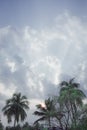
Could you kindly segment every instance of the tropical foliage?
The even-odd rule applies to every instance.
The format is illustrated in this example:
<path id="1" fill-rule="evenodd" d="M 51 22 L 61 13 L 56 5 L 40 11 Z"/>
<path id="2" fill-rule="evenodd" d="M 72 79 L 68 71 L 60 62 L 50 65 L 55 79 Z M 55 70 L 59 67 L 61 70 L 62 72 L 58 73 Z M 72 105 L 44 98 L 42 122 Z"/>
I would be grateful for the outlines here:
<path id="1" fill-rule="evenodd" d="M 38 110 L 39 111 L 35 111 L 34 114 L 35 115 L 39 116 L 40 118 L 34 122 L 34 124 L 38 122 L 39 121 L 48 121 L 49 126 L 51 126 L 51 119 L 54 115 L 55 109 L 53 102 L 53 99 L 52 101 L 49 97 L 47 100 L 46 99 L 44 105 L 45 103 L 45 107 L 41 106 L 43 105 L 41 104 L 36 105 L 36 106 Z"/>
<path id="2" fill-rule="evenodd" d="M 45 120 L 49 119 L 49 122 L 51 118 L 54 118 L 54 120 L 52 120 L 52 123 L 56 121 L 58 125 L 59 126 L 60 126 L 62 130 L 64 129 L 69 130 L 67 129 L 73 128 L 73 129 L 77 127 L 82 124 L 83 126 L 87 121 L 87 105 L 84 106 L 83 102 L 83 99 L 87 98 L 86 97 L 86 96 L 80 88 L 80 84 L 75 82 L 75 79 L 73 78 L 68 81 L 62 81 L 60 84 L 60 90 L 59 95 L 55 95 L 51 100 L 47 99 L 49 100 L 45 100 L 45 104 L 46 107 L 44 108 L 40 105 L 42 104 L 37 105 L 37 107 L 38 111 L 35 111 L 34 114 L 40 116 L 38 117 L 42 117 L 35 121 L 36 122 Z M 51 106 L 50 104 L 48 108 L 47 105 L 48 103 L 49 105 L 49 102 L 46 103 L 46 101 L 51 101 L 50 102 Z M 80 121 L 84 119 L 83 123 Z M 51 126 L 51 125 L 52 124 L 48 125 Z"/>
<path id="3" fill-rule="evenodd" d="M 79 83 L 75 83 L 74 80 L 74 79 L 75 78 L 71 79 L 67 82 L 65 81 L 61 82 L 60 87 L 61 87 L 60 92 L 59 98 L 59 102 L 61 109 L 61 110 L 65 112 L 66 127 L 69 127 L 70 124 L 75 126 L 75 128 L 77 124 L 79 119 L 78 120 L 79 116 L 79 112 L 83 105 L 83 100 L 86 96 L 85 95 L 82 91 L 82 90 L 79 89 L 80 84 Z"/>
<path id="4" fill-rule="evenodd" d="M 29 103 L 26 96 L 22 96 L 21 93 L 17 93 L 13 94 L 12 98 L 8 99 L 6 102 L 6 104 L 2 110 L 5 116 L 7 116 L 8 122 L 8 123 L 12 121 L 12 116 L 14 119 L 14 128 L 17 122 L 18 125 L 19 120 L 24 121 L 24 120 L 27 116 L 27 114 L 25 110 L 28 109 L 29 109 Z"/>
<path id="5" fill-rule="evenodd" d="M 36 107 L 37 109 L 33 114 L 39 118 L 34 122 L 33 126 L 29 125 L 28 122 L 24 122 L 26 123 L 22 125 L 24 126 L 20 126 L 20 121 L 24 121 L 27 116 L 27 114 L 26 110 L 30 109 L 29 108 L 29 103 L 27 97 L 23 95 L 22 97 L 21 93 L 17 93 L 13 94 L 12 98 L 11 98 L 7 100 L 5 105 L 2 110 L 5 116 L 7 116 L 8 123 L 9 123 L 14 120 L 14 126 L 12 127 L 6 127 L 6 130 L 35 130 L 35 129 L 39 130 L 41 128 L 42 130 L 42 127 L 44 123 L 48 124 L 49 127 L 58 126 L 62 129 L 60 130 L 86 130 L 87 128 L 87 104 L 84 104 L 84 99 L 86 99 L 86 95 L 84 93 L 80 88 L 80 84 L 76 82 L 74 78 L 73 78 L 68 81 L 62 81 L 59 85 L 58 89 L 60 89 L 59 93 L 56 95 L 52 97 L 51 96 L 44 100 L 44 106 L 41 104 L 37 104 Z M 0 129 L 1 130 L 3 130 L 3 126 L 1 122 Z M 41 124 L 42 122 L 43 124 Z"/>

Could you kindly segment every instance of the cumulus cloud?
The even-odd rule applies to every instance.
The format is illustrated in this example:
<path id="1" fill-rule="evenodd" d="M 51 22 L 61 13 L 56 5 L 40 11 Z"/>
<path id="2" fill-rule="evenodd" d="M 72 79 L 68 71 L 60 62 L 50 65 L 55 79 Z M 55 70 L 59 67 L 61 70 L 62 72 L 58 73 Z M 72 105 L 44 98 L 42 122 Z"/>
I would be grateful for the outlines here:
<path id="1" fill-rule="evenodd" d="M 87 82 L 86 78 L 87 76 L 87 60 L 86 62 L 87 54 L 87 26 L 81 19 L 74 16 L 72 16 L 67 13 L 66 13 L 57 17 L 54 21 L 52 26 L 51 27 L 46 27 L 45 29 L 37 30 L 27 26 L 23 29 L 19 29 L 19 30 L 9 26 L 7 27 L 0 28 L 0 88 L 1 100 L 4 95 L 4 99 L 5 99 L 10 96 L 10 93 L 18 92 L 19 91 L 28 96 L 29 100 L 33 100 L 32 102 L 37 99 L 37 100 L 41 99 L 41 100 L 45 99 L 48 95 L 51 95 L 56 94 L 58 88 L 57 84 L 65 77 L 75 77 L 80 81 L 83 86 L 83 89 L 86 90 L 86 86 Z M 6 89 L 6 92 L 3 91 Z"/>

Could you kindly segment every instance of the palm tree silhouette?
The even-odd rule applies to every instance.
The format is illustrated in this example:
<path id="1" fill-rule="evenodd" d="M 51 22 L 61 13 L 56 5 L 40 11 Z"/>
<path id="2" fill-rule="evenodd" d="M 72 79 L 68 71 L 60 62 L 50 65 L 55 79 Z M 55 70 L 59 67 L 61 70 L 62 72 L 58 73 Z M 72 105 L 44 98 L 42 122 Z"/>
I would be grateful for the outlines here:
<path id="1" fill-rule="evenodd" d="M 14 119 L 14 128 L 17 122 L 18 125 L 19 120 L 24 121 L 24 119 L 25 119 L 27 115 L 25 110 L 28 109 L 29 109 L 29 103 L 26 96 L 22 96 L 21 93 L 14 93 L 12 97 L 13 98 L 11 98 L 6 101 L 6 105 L 4 106 L 2 110 L 5 116 L 7 116 L 8 122 L 8 123 L 12 121 L 12 116 Z"/>
<path id="2" fill-rule="evenodd" d="M 51 117 L 55 116 L 54 115 L 54 111 L 55 109 L 53 103 L 53 99 L 52 101 L 49 97 L 47 100 L 46 99 L 44 105 L 45 103 L 45 107 L 41 106 L 43 105 L 41 104 L 36 105 L 36 106 L 38 110 L 39 111 L 35 111 L 34 114 L 35 115 L 39 116 L 40 118 L 35 121 L 34 124 L 38 122 L 39 121 L 46 121 L 44 120 L 48 121 L 49 128 L 51 125 Z"/>

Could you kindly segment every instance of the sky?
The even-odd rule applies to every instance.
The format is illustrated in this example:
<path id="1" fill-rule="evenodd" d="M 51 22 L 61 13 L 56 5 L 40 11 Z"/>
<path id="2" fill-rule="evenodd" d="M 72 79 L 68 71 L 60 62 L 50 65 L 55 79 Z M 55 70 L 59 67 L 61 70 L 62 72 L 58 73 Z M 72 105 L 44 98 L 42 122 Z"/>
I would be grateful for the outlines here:
<path id="1" fill-rule="evenodd" d="M 36 110 L 35 105 L 39 103 L 43 104 L 44 100 L 53 95 L 58 94 L 59 90 L 59 83 L 63 80 L 68 80 L 71 78 L 75 77 L 76 81 L 81 83 L 81 88 L 87 96 L 87 86 L 86 88 L 87 82 L 87 0 L 29 0 L 0 0 L 0 104 L 1 120 L 7 124 L 7 120 L 3 116 L 1 110 L 5 103 L 6 99 L 10 98 L 14 92 L 20 92 L 28 97 L 30 104 L 30 109 L 28 113 L 28 117 L 27 119 L 29 123 L 33 123 L 35 121 L 36 117 L 31 114 Z"/>

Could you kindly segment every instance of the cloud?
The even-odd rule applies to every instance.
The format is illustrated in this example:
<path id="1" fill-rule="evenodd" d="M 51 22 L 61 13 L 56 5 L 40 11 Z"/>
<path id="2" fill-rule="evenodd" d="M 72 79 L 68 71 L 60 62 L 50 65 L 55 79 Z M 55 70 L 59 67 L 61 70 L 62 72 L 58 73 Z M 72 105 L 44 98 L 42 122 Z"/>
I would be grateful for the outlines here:
<path id="1" fill-rule="evenodd" d="M 67 13 L 66 13 L 59 16 L 53 22 L 53 24 L 50 28 L 49 26 L 43 29 L 39 30 L 34 29 L 28 26 L 24 28 L 20 29 L 16 29 L 10 26 L 6 27 L 0 28 L 0 82 L 1 86 L 0 87 L 0 91 L 1 97 L 5 96 L 4 101 L 11 94 L 19 91 L 23 93 L 21 94 L 27 95 L 28 99 L 34 101 L 34 99 L 39 100 L 39 99 L 44 100 L 49 95 L 57 94 L 56 93 L 58 88 L 57 85 L 64 77 L 75 77 L 81 82 L 82 88 L 83 89 L 87 91 L 86 85 L 87 83 L 86 76 L 87 78 L 87 59 L 86 61 L 87 55 L 87 25 L 80 19 Z M 3 91 L 6 89 L 6 92 Z"/>

